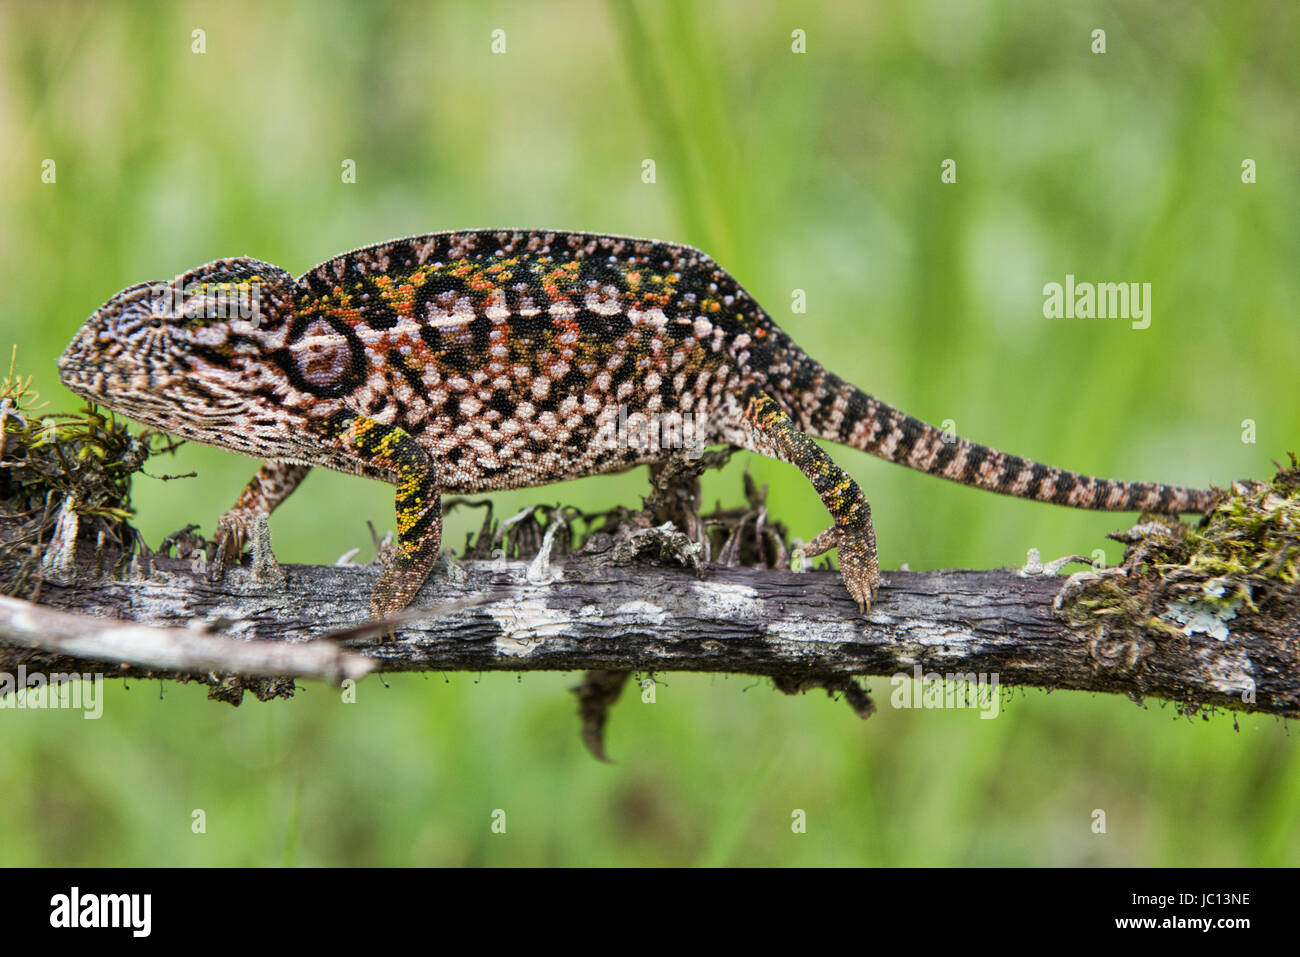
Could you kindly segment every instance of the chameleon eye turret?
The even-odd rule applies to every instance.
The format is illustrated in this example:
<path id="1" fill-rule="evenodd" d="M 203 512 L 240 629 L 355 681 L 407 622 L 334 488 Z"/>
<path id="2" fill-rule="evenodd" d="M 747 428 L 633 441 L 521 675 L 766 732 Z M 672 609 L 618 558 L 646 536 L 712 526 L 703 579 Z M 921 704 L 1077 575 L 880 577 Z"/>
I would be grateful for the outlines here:
<path id="1" fill-rule="evenodd" d="M 944 433 L 872 397 L 811 359 L 724 269 L 703 253 L 688 246 L 609 235 L 547 231 L 438 232 L 374 245 L 337 256 L 297 278 L 258 259 L 229 259 L 206 264 L 172 282 L 188 291 L 180 308 L 155 309 L 144 285 L 123 290 L 90 318 L 59 361 L 67 387 L 125 415 L 189 438 L 266 460 L 218 528 L 218 569 L 237 558 L 258 514 L 272 511 L 316 465 L 394 483 L 398 537 L 372 600 L 376 615 L 410 603 L 436 560 L 441 534 L 440 496 L 533 486 L 665 460 L 683 452 L 669 437 L 690 434 L 698 444 L 731 444 L 791 463 L 810 480 L 834 521 L 803 550 L 808 557 L 836 547 L 848 594 L 865 613 L 876 598 L 880 579 L 870 507 L 861 489 L 813 439 L 830 440 L 972 487 L 1079 508 L 1172 513 L 1207 510 L 1211 491 L 1093 478 L 1010 455 Z M 655 441 L 627 441 L 626 422 L 653 421 Z"/>

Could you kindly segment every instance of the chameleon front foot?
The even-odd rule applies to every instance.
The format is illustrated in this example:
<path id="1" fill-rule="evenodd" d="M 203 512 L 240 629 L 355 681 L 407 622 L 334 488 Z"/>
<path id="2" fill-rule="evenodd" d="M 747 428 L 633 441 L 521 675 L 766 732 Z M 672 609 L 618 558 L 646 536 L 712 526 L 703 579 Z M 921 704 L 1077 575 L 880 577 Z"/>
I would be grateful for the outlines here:
<path id="1" fill-rule="evenodd" d="M 441 497 L 437 482 L 437 471 L 426 450 L 401 429 L 354 412 L 342 411 L 329 419 L 324 437 L 358 462 L 388 472 L 396 487 L 395 510 L 397 522 L 397 540 L 393 547 L 379 555 L 383 570 L 371 598 L 372 615 L 381 617 L 400 611 L 410 603 L 428 576 L 438 557 L 441 535 Z"/>
<path id="2" fill-rule="evenodd" d="M 214 537 L 215 551 L 208 574 L 210 582 L 221 580 L 227 568 L 239 565 L 244 545 L 252 538 L 258 514 L 269 514 L 292 493 L 309 471 L 311 467 L 267 460 L 244 489 L 234 506 L 219 519 Z"/>
<path id="3" fill-rule="evenodd" d="M 861 613 L 868 613 L 876 599 L 881 579 L 878 564 L 874 532 L 870 526 L 864 529 L 856 529 L 833 526 L 818 535 L 810 542 L 796 550 L 796 556 L 801 559 L 808 559 L 837 548 L 842 580 L 851 597 L 858 606 Z"/>
<path id="4" fill-rule="evenodd" d="M 436 561 L 436 552 L 425 560 L 410 561 L 403 558 L 399 547 L 381 554 L 380 559 L 383 569 L 371 597 L 371 612 L 373 617 L 381 618 L 405 609 L 422 586 Z"/>
<path id="5" fill-rule="evenodd" d="M 239 565 L 245 544 L 251 539 L 256 515 L 243 509 L 235 508 L 227 512 L 219 519 L 214 537 L 215 550 L 208 572 L 208 581 L 213 582 L 221 580 L 224 576 L 227 569 Z"/>

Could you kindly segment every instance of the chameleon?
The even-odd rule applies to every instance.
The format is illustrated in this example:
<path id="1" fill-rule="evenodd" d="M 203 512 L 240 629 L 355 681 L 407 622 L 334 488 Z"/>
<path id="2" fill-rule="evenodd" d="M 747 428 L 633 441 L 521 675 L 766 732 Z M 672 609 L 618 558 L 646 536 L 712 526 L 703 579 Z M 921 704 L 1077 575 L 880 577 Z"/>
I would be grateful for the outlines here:
<path id="1" fill-rule="evenodd" d="M 869 612 L 881 582 L 870 504 L 859 486 L 816 441 L 825 439 L 958 483 L 1012 496 L 1086 509 L 1174 514 L 1209 510 L 1213 491 L 1092 477 L 1011 455 L 941 431 L 873 397 L 812 359 L 730 275 L 705 253 L 686 245 L 614 235 L 546 230 L 438 231 L 343 252 L 296 278 L 270 263 L 246 257 L 215 260 L 167 282 L 144 282 L 118 292 L 90 316 L 57 362 L 67 388 L 113 411 L 180 437 L 265 460 L 216 529 L 216 572 L 238 561 L 259 514 L 272 512 L 318 465 L 395 484 L 396 533 L 370 600 L 374 616 L 406 608 L 430 573 L 440 549 L 442 493 L 484 493 L 624 470 L 683 454 L 663 442 L 610 441 L 611 427 L 634 412 L 653 419 L 688 415 L 701 443 L 738 447 L 794 465 L 812 484 L 833 522 L 797 552 L 804 560 L 837 548 L 842 582 L 861 613 Z"/>

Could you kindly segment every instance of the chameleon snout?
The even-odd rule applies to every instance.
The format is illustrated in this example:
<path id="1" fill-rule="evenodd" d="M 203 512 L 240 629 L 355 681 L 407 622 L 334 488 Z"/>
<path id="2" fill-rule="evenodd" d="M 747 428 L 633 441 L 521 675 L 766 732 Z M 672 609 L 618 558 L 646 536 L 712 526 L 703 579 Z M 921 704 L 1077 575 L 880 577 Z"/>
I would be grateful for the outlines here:
<path id="1" fill-rule="evenodd" d="M 103 386 L 103 375 L 96 376 L 94 372 L 96 366 L 91 357 L 95 356 L 94 347 L 99 331 L 94 328 L 92 322 L 88 322 L 80 328 L 58 359 L 57 363 L 60 380 L 69 389 L 75 393 L 89 397 L 95 397 L 101 394 Z"/>
<path id="2" fill-rule="evenodd" d="M 57 363 L 61 382 L 73 392 L 109 405 L 135 373 L 148 368 L 160 350 L 165 351 L 170 340 L 155 305 L 159 283 L 143 283 L 123 290 L 108 300 L 83 323 L 59 358 Z"/>

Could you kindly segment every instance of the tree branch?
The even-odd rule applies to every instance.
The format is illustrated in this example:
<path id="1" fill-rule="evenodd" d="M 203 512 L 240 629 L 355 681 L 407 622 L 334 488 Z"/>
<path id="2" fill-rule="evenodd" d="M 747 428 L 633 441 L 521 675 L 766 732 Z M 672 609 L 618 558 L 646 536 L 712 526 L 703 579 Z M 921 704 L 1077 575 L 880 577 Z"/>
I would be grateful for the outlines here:
<path id="1" fill-rule="evenodd" d="M 997 675 L 1001 685 L 1159 696 L 1192 708 L 1213 706 L 1300 716 L 1300 671 L 1296 641 L 1277 640 L 1277 627 L 1296 629 L 1293 622 L 1252 615 L 1224 638 L 1202 631 L 1160 638 L 1072 625 L 1056 605 L 1065 580 L 1006 571 L 887 571 L 877 606 L 864 618 L 848 598 L 836 573 L 709 567 L 701 578 L 684 569 L 632 563 L 608 536 L 600 536 L 581 552 L 553 562 L 479 561 L 443 566 L 421 593 L 404 621 L 344 639 L 348 649 L 379 671 L 492 670 L 710 671 L 773 676 L 785 692 L 817 687 L 846 692 L 849 676 L 936 673 L 949 676 Z M 351 624 L 364 624 L 377 566 L 284 566 L 283 579 L 241 567 L 216 584 L 205 579 L 193 562 L 153 555 L 145 569 L 129 580 L 90 577 L 84 560 L 77 566 L 86 573 L 65 584 L 45 582 L 40 602 L 91 616 L 170 628 L 198 621 L 214 622 L 233 650 L 250 643 L 314 643 Z M 47 645 L 40 649 L 0 648 L 0 669 L 68 666 L 80 648 Z M 194 666 L 175 661 L 112 653 L 119 674 L 172 677 Z M 1087 573 L 1070 580 L 1076 592 L 1087 583 Z M 287 674 L 308 673 L 286 661 Z M 316 645 L 288 644 L 303 651 Z"/>

